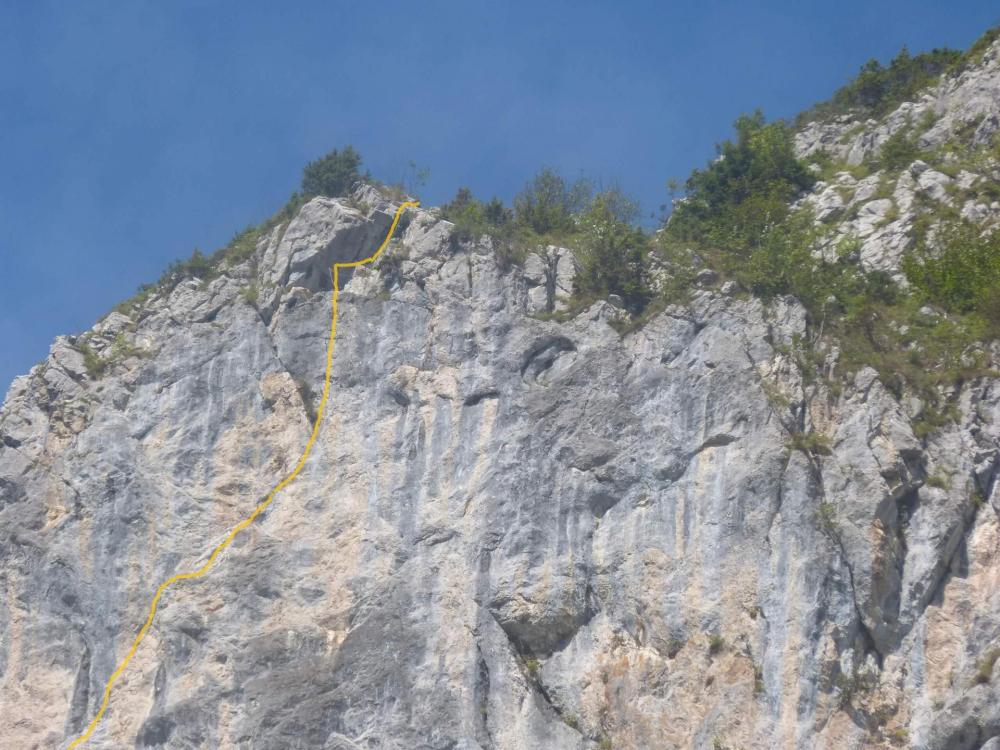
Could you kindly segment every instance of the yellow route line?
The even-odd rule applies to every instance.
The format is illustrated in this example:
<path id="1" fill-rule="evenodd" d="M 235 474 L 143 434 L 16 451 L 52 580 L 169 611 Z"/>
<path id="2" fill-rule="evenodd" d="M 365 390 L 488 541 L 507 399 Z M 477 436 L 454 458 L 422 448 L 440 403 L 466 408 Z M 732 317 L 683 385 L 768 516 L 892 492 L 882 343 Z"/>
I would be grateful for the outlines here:
<path id="1" fill-rule="evenodd" d="M 104 690 L 102 704 L 85 731 L 68 746 L 67 750 L 72 750 L 87 740 L 92 734 L 108 707 L 112 688 L 134 657 L 140 644 L 151 627 L 161 597 L 168 588 L 179 581 L 203 577 L 213 565 L 220 553 L 230 545 L 239 532 L 243 531 L 268 507 L 278 493 L 295 479 L 305 465 L 318 435 L 321 422 L 329 396 L 334 347 L 338 316 L 339 270 L 359 267 L 374 262 L 387 246 L 405 208 L 420 206 L 418 201 L 406 201 L 400 205 L 395 214 L 387 235 L 375 253 L 362 260 L 334 264 L 332 268 L 333 279 L 332 316 L 326 356 L 326 365 L 323 390 L 310 437 L 295 467 L 268 495 L 253 511 L 248 517 L 232 528 L 224 540 L 213 549 L 206 562 L 198 569 L 190 572 L 175 574 L 159 585 L 153 597 L 147 618 L 126 655 L 111 675 Z"/>

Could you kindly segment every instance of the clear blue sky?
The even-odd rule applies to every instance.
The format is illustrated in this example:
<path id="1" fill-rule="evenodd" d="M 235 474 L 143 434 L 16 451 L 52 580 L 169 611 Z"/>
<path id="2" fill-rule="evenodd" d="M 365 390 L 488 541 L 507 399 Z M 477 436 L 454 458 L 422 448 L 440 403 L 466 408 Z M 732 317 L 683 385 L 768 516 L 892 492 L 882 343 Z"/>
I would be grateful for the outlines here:
<path id="1" fill-rule="evenodd" d="M 422 198 L 432 204 L 448 200 L 460 185 L 508 200 L 541 164 L 619 184 L 652 212 L 666 199 L 665 182 L 705 163 L 737 114 L 761 106 L 769 117 L 789 116 L 833 92 L 870 56 L 887 61 L 905 42 L 913 52 L 945 45 L 964 48 L 1000 17 L 995 0 L 843 0 L 839 3 L 660 0 L 400 2 L 149 0 L 6 0 L 0 10 L 0 390 L 44 356 L 54 335 L 82 331 L 144 281 L 154 280 L 171 259 L 222 246 L 237 229 L 270 215 L 297 188 L 303 163 L 336 146 L 353 143 L 375 175 L 389 182 L 401 178 L 411 160 L 431 170 Z"/>

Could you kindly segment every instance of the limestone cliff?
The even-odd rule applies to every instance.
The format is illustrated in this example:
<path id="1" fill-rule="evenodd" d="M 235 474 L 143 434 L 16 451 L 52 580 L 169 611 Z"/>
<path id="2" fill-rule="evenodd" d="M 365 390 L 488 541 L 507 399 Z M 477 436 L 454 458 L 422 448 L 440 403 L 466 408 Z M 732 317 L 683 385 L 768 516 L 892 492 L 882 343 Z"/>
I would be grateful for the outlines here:
<path id="1" fill-rule="evenodd" d="M 541 247 L 513 268 L 499 262 L 489 239 L 460 243 L 434 209 L 415 211 L 377 266 L 344 278 L 330 405 L 313 456 L 302 474 L 203 579 L 172 589 L 88 747 L 412 749 L 811 748 L 996 749 L 1000 732 L 1000 514 L 1000 386 L 991 374 L 962 383 L 948 397 L 956 417 L 929 433 L 913 431 L 918 408 L 863 367 L 839 388 L 806 376 L 789 347 L 808 336 L 804 309 L 790 296 L 765 303 L 706 274 L 690 296 L 622 335 L 623 311 L 605 300 L 562 320 L 576 267 L 571 248 Z M 104 318 L 86 336 L 57 338 L 46 360 L 13 384 L 0 416 L 0 745 L 6 748 L 64 747 L 94 715 L 106 680 L 144 619 L 155 584 L 176 571 L 192 569 L 292 466 L 306 441 L 323 373 L 333 262 L 364 257 L 384 235 L 396 204 L 365 186 L 349 199 L 316 198 L 261 237 L 253 251 L 209 280 L 188 279 Z M 989 225 L 1000 207 L 975 191 L 1000 177 L 996 163 L 950 176 L 918 161 L 895 173 L 856 178 L 846 171 L 800 198 L 825 223 L 860 239 L 859 262 L 896 275 L 914 220 L 936 200 Z M 957 131 L 986 143 L 1000 127 L 1000 48 L 993 46 L 981 61 L 880 121 L 813 123 L 799 133 L 800 154 L 824 152 L 858 163 L 897 128 L 926 123 L 925 144 L 943 143 Z M 990 366 L 1000 369 L 1000 348 L 992 344 Z M 823 449 L 800 440 L 822 434 Z"/>

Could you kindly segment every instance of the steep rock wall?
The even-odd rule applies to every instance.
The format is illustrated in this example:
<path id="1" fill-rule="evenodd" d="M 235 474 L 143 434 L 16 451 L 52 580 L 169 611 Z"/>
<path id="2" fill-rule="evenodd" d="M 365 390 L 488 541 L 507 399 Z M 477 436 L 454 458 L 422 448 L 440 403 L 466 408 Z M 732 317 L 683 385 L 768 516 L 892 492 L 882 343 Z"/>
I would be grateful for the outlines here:
<path id="1" fill-rule="evenodd" d="M 308 467 L 206 577 L 171 590 L 89 747 L 447 748 L 862 747 L 977 748 L 1000 731 L 1000 678 L 979 679 L 983 654 L 1000 642 L 1000 495 L 996 487 L 1000 395 L 994 380 L 969 383 L 955 397 L 962 419 L 922 441 L 914 435 L 906 410 L 866 369 L 840 395 L 803 380 L 786 347 L 805 332 L 804 314 L 792 299 L 771 304 L 708 290 L 622 337 L 611 324 L 620 312 L 604 302 L 563 323 L 534 316 L 555 306 L 557 287 L 538 271 L 560 258 L 560 289 L 566 289 L 569 253 L 553 248 L 521 269 L 501 270 L 488 244 L 455 245 L 447 223 L 420 209 L 376 269 L 360 269 L 344 285 L 328 416 Z M 206 284 L 189 280 L 130 318 L 116 312 L 97 325 L 92 342 L 107 355 L 124 336 L 130 346 L 99 379 L 91 378 L 72 339 L 59 338 L 45 361 L 15 383 L 0 414 L 0 697 L 7 747 L 63 747 L 91 719 L 106 681 L 144 617 L 156 582 L 201 563 L 210 548 L 291 468 L 306 440 L 322 376 L 331 291 L 325 277 L 332 261 L 358 257 L 384 232 L 393 207 L 383 201 L 364 214 L 340 201 L 318 198 L 262 240 L 254 258 Z M 799 449 L 802 434 L 827 435 L 830 453 Z"/>

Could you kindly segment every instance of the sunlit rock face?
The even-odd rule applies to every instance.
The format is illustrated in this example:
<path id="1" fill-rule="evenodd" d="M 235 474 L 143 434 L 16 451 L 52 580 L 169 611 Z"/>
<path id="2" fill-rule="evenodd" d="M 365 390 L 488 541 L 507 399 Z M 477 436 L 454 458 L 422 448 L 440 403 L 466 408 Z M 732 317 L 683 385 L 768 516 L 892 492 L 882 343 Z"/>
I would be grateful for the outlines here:
<path id="1" fill-rule="evenodd" d="M 1000 643 L 1000 389 L 990 376 L 966 383 L 951 394 L 958 418 L 928 436 L 915 434 L 913 406 L 863 368 L 843 388 L 805 372 L 789 350 L 807 334 L 804 310 L 791 298 L 765 304 L 730 287 L 702 289 L 632 330 L 621 326 L 623 311 L 604 300 L 573 316 L 564 315 L 578 266 L 572 248 L 542 247 L 519 265 L 500 264 L 490 242 L 459 243 L 434 210 L 413 210 L 376 266 L 343 274 L 330 400 L 306 468 L 204 578 L 172 587 L 87 747 L 402 749 L 891 748 L 993 750 L 1000 735 L 1000 664 L 988 660 Z M 190 280 L 102 320 L 85 338 L 59 337 L 46 360 L 14 383 L 0 415 L 0 745 L 11 748 L 66 747 L 97 711 L 105 684 L 144 620 L 157 583 L 196 566 L 295 464 L 308 438 L 322 390 L 332 294 L 331 263 L 366 257 L 384 237 L 396 205 L 365 189 L 348 200 L 316 199 L 260 239 L 254 254 L 208 281 Z M 819 220 L 869 226 L 860 261 L 897 273 L 901 230 L 873 189 L 843 179 L 850 196 L 820 184 L 812 195 Z M 905 224 L 907 195 L 950 200 L 942 180 L 916 164 L 892 187 Z"/>

